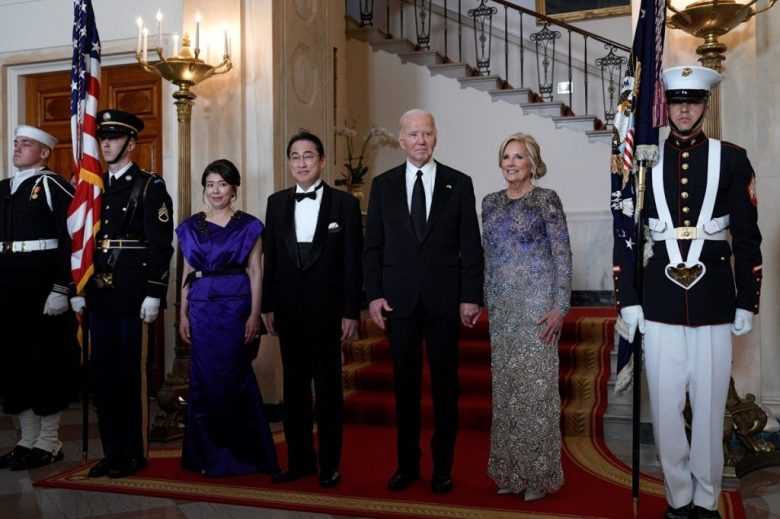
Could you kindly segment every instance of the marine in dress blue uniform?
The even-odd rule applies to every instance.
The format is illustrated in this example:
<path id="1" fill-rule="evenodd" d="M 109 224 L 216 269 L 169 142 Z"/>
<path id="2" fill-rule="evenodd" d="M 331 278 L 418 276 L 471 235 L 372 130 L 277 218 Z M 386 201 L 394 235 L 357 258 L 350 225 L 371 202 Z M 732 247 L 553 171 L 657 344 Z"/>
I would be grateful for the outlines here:
<path id="1" fill-rule="evenodd" d="M 66 408 L 74 389 L 73 384 L 78 363 L 78 347 L 75 340 L 76 320 L 68 305 L 68 296 L 73 287 L 70 270 L 70 240 L 66 224 L 68 209 L 73 196 L 73 187 L 46 166 L 57 139 L 38 128 L 22 125 L 15 129 L 13 164 L 18 169 L 12 178 L 0 181 L 0 314 L 4 322 L 0 344 L 0 381 L 3 397 L 3 411 L 7 414 L 16 415 L 21 425 L 21 438 L 13 450 L 0 457 L 0 467 L 23 471 L 64 459 L 58 433 L 61 411 Z"/>
<path id="2" fill-rule="evenodd" d="M 95 271 L 86 288 L 86 303 L 92 347 L 91 371 L 101 439 L 105 458 L 90 470 L 89 477 L 123 477 L 146 467 L 148 420 L 147 378 L 149 345 L 149 327 L 165 304 L 172 247 L 173 222 L 172 203 L 162 178 L 143 170 L 130 160 L 138 134 L 144 127 L 143 122 L 134 115 L 116 110 L 106 110 L 98 113 L 98 137 L 102 154 L 110 166 L 103 179 L 105 189 L 102 200 L 101 227 L 96 236 Z"/>
<path id="3" fill-rule="evenodd" d="M 659 163 L 648 176 L 644 224 L 651 239 L 652 252 L 644 270 L 643 298 L 640 302 L 633 285 L 633 266 L 622 245 L 615 247 L 615 285 L 617 305 L 633 336 L 637 326 L 645 335 L 646 369 L 654 432 L 664 475 L 668 507 L 665 518 L 716 518 L 723 466 L 722 427 L 732 360 L 731 335 L 744 335 L 752 329 L 752 315 L 758 312 L 762 271 L 754 172 L 743 148 L 731 143 L 708 139 L 702 131 L 710 88 L 720 81 L 720 74 L 705 67 L 674 67 L 664 72 L 671 132 L 660 153 Z M 693 414 L 690 446 L 687 440 L 682 412 L 688 390 Z"/>

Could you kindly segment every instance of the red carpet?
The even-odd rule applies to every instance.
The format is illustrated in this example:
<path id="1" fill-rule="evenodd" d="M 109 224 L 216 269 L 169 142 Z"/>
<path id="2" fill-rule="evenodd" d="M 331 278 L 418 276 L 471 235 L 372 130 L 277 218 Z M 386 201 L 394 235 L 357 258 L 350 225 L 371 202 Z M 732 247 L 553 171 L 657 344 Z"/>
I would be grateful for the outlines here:
<path id="1" fill-rule="evenodd" d="M 562 397 L 561 427 L 564 434 L 563 464 L 566 483 L 558 493 L 528 504 L 516 495 L 497 495 L 494 483 L 486 476 L 490 421 L 490 351 L 485 317 L 473 330 L 465 330 L 461 345 L 461 424 L 453 473 L 455 491 L 442 496 L 430 492 L 429 430 L 424 434 L 422 477 L 412 488 L 398 493 L 386 491 L 386 483 L 395 468 L 394 418 L 390 356 L 387 342 L 369 322 L 362 323 L 361 338 L 345 347 L 346 424 L 342 465 L 343 481 L 336 489 L 322 490 L 314 476 L 288 485 L 272 485 L 267 474 L 213 479 L 180 469 L 178 449 L 158 449 L 151 452 L 149 468 L 132 477 L 118 480 L 85 478 L 89 466 L 83 466 L 35 483 L 41 486 L 125 493 L 367 517 L 491 518 L 522 519 L 586 518 L 621 519 L 633 517 L 629 469 L 605 448 L 602 438 L 602 416 L 607 402 L 606 393 L 614 316 L 614 309 L 575 308 L 566 320 L 559 349 L 561 362 L 559 383 Z M 661 518 L 666 507 L 662 482 L 654 478 L 642 477 L 639 518 Z M 721 515 L 728 519 L 744 519 L 744 512 L 738 492 L 723 492 L 720 504 Z M 424 424 L 430 424 L 430 396 L 424 396 Z M 286 459 L 284 443 L 279 444 L 280 460 Z"/>
<path id="2" fill-rule="evenodd" d="M 324 490 L 319 487 L 315 475 L 287 485 L 273 485 L 266 474 L 211 479 L 179 468 L 179 449 L 156 449 L 152 451 L 149 468 L 129 478 L 113 480 L 106 478 L 86 479 L 87 465 L 38 482 L 38 486 L 124 493 L 172 498 L 377 518 L 460 518 L 545 519 L 562 518 L 623 519 L 631 517 L 630 472 L 607 452 L 602 444 L 586 437 L 566 437 L 563 462 L 566 483 L 560 491 L 539 501 L 526 503 L 516 495 L 498 495 L 494 484 L 486 475 L 489 440 L 487 431 L 467 430 L 458 435 L 458 449 L 454 469 L 455 489 L 448 495 L 434 495 L 429 488 L 430 463 L 428 456 L 423 457 L 422 478 L 407 491 L 389 492 L 384 487 L 394 468 L 394 433 L 393 428 L 361 425 L 348 425 L 345 430 L 345 450 L 343 460 L 343 481 L 336 489 Z M 660 519 L 666 506 L 661 481 L 644 477 L 640 502 L 640 518 Z M 744 515 L 739 494 L 725 492 L 721 500 L 721 512 L 724 518 L 743 519 Z M 280 444 L 280 454 L 284 459 L 284 445 Z M 430 434 L 426 434 L 422 442 L 427 443 Z"/>

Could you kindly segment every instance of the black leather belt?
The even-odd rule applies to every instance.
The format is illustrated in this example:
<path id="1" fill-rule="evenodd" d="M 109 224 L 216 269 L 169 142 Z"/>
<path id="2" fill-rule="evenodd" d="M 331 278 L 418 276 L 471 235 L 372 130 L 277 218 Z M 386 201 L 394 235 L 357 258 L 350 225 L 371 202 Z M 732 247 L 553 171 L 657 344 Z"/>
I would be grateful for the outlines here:
<path id="1" fill-rule="evenodd" d="M 184 284 L 185 287 L 189 285 L 197 279 L 208 277 L 232 275 L 246 274 L 247 272 L 245 268 L 237 267 L 230 267 L 224 269 L 213 271 L 193 271 L 189 273 L 185 279 Z"/>

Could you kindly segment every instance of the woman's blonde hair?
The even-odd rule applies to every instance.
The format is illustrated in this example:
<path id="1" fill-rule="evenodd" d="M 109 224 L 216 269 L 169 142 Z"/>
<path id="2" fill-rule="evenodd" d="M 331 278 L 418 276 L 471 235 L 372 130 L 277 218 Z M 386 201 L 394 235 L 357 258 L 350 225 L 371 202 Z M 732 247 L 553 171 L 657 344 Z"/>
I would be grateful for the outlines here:
<path id="1" fill-rule="evenodd" d="M 541 157 L 540 146 L 532 135 L 519 132 L 511 135 L 504 140 L 499 148 L 498 159 L 500 165 L 506 147 L 512 142 L 519 142 L 525 145 L 528 152 L 528 156 L 531 166 L 532 177 L 537 179 L 543 177 L 547 171 L 547 166 Z"/>

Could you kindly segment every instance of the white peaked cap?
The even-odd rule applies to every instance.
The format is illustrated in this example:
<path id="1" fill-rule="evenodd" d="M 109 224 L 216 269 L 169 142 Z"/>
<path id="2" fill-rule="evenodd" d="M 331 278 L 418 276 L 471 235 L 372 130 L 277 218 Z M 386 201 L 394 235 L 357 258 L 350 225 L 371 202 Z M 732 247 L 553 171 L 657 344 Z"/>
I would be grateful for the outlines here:
<path id="1" fill-rule="evenodd" d="M 33 139 L 48 147 L 53 149 L 58 142 L 56 138 L 48 133 L 35 127 L 27 125 L 20 125 L 16 127 L 14 134 L 15 137 L 25 137 Z"/>
<path id="2" fill-rule="evenodd" d="M 678 66 L 664 70 L 663 75 L 666 90 L 683 90 L 685 91 L 698 90 L 709 92 L 712 87 L 720 83 L 721 79 L 721 74 L 711 68 L 699 66 Z"/>

